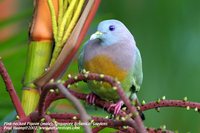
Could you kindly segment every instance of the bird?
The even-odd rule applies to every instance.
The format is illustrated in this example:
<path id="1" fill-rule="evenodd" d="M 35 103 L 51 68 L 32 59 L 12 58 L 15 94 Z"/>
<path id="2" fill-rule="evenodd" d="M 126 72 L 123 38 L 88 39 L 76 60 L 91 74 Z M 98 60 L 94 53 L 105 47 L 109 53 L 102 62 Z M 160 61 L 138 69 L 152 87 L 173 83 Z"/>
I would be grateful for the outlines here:
<path id="1" fill-rule="evenodd" d="M 142 83 L 143 79 L 142 60 L 140 52 L 136 45 L 135 39 L 131 33 L 125 25 L 121 21 L 114 19 L 110 19 L 108 20 L 104 20 L 99 23 L 97 27 L 97 31 L 89 37 L 90 38 L 84 45 L 80 52 L 78 59 L 78 68 L 80 73 L 84 70 L 94 73 L 108 75 L 120 81 L 122 87 L 126 94 L 130 99 L 138 101 L 136 93 L 140 90 Z M 92 92 L 88 96 L 89 101 L 92 105 L 96 97 L 101 97 L 100 98 L 105 100 L 115 102 L 110 105 L 109 109 L 114 107 L 114 114 L 118 114 L 123 104 L 123 103 L 118 94 L 108 83 L 104 83 L 93 81 L 87 81 L 87 85 Z"/>

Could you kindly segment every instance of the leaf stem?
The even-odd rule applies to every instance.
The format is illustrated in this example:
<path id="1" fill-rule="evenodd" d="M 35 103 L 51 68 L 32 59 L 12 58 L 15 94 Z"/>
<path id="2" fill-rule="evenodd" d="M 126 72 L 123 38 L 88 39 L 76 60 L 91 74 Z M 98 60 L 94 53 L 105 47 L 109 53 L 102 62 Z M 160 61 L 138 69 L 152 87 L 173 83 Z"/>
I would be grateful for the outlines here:
<path id="1" fill-rule="evenodd" d="M 56 43 L 57 41 L 57 33 L 58 31 L 57 30 L 58 28 L 56 14 L 54 8 L 54 6 L 52 0 L 48 0 L 48 3 L 51 14 L 52 22 L 52 26 L 54 37 Z M 60 6 L 60 2 L 59 0 L 59 4 Z"/>

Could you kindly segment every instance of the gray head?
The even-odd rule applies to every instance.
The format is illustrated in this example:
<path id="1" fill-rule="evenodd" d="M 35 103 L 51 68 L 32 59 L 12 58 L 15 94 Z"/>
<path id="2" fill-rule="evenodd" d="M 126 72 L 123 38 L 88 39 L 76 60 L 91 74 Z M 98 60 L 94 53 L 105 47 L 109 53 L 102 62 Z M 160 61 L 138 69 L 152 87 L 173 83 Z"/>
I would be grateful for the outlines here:
<path id="1" fill-rule="evenodd" d="M 106 46 L 112 45 L 114 44 L 118 44 L 116 43 L 125 41 L 124 42 L 130 41 L 134 42 L 131 44 L 135 44 L 135 43 L 134 39 L 132 35 L 123 23 L 117 20 L 112 19 L 110 20 L 105 20 L 99 23 L 97 30 L 97 32 L 93 34 L 90 38 L 90 40 L 96 39 L 97 38 L 101 40 L 101 45 Z"/>

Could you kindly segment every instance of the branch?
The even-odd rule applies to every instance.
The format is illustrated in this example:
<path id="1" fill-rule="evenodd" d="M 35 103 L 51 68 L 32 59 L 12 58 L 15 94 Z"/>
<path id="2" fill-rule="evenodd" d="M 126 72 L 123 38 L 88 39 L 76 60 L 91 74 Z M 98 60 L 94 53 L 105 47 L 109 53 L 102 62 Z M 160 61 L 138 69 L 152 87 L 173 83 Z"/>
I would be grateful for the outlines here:
<path id="1" fill-rule="evenodd" d="M 80 103 L 77 98 L 72 95 L 71 94 L 67 89 L 66 87 L 61 84 L 57 83 L 53 83 L 55 84 L 50 84 L 46 85 L 42 91 L 41 98 L 40 98 L 38 111 L 40 116 L 43 117 L 45 114 L 45 109 L 46 111 L 45 105 L 45 101 L 46 103 L 47 96 L 51 88 L 52 89 L 57 89 L 57 88 L 62 92 L 63 96 L 72 102 L 77 110 L 81 115 L 81 118 L 82 122 L 87 123 L 90 118 L 90 117 L 86 112 L 82 105 Z M 89 126 L 87 124 L 83 126 L 85 127 L 84 128 L 87 133 L 88 133 L 92 132 Z"/>
<path id="2" fill-rule="evenodd" d="M 70 93 L 62 84 L 58 84 L 57 86 L 59 90 L 63 93 L 65 97 L 73 103 L 76 109 L 80 114 L 80 119 L 81 119 L 83 123 L 88 123 L 88 121 L 90 118 L 90 117 L 86 112 L 84 108 L 78 100 L 77 98 L 70 94 Z M 87 124 L 82 126 L 84 127 L 86 133 L 92 133 L 91 129 Z"/>
<path id="3" fill-rule="evenodd" d="M 160 100 L 156 101 L 150 102 L 139 107 L 141 110 L 142 111 L 146 111 L 148 110 L 157 108 L 162 107 L 180 107 L 188 109 L 194 109 L 195 111 L 199 111 L 200 109 L 200 103 L 194 102 L 183 100 Z M 103 108 L 107 111 L 107 109 L 111 103 L 101 99 L 98 97 L 97 97 L 94 102 L 95 106 L 97 106 Z M 45 106 L 49 107 L 48 106 L 53 100 L 57 100 L 63 98 L 63 95 L 55 92 L 56 93 L 52 93 L 48 96 L 47 100 L 49 103 L 46 102 Z M 78 98 L 79 99 L 86 101 L 86 98 L 87 94 L 84 94 L 76 92 L 72 90 L 69 90 L 71 94 L 72 94 Z M 163 131 L 161 129 L 147 128 L 147 131 L 151 133 L 162 133 Z M 128 112 L 120 111 L 119 116 L 124 117 L 128 114 Z M 172 133 L 172 131 L 166 130 L 164 131 L 167 133 Z M 110 110 L 109 114 L 110 113 L 111 113 L 115 110 Z M 98 128 L 94 129 L 97 130 L 98 130 Z"/>
<path id="4" fill-rule="evenodd" d="M 92 116 L 91 123 L 91 125 L 96 126 L 96 128 L 93 128 L 93 132 L 95 132 L 101 130 L 106 127 L 114 128 L 116 129 L 120 129 L 124 127 L 122 126 L 130 126 L 130 129 L 132 125 L 132 124 L 130 120 L 126 120 L 122 121 L 120 120 L 116 120 L 105 118 Z M 80 115 L 78 114 L 72 114 L 68 113 L 70 114 L 51 114 L 49 115 L 57 121 L 63 123 L 67 123 L 72 122 L 74 123 L 79 121 L 80 119 Z M 95 123 L 100 123 L 103 125 L 95 125 Z M 135 132 L 135 130 L 133 127 L 132 130 L 134 130 Z"/>
<path id="5" fill-rule="evenodd" d="M 45 109 L 47 109 L 52 102 L 56 100 L 63 99 L 64 97 L 65 96 L 61 93 L 54 92 L 50 93 L 49 93 L 46 99 L 45 105 Z M 113 113 L 114 111 L 114 109 L 112 108 L 109 110 L 108 111 L 109 106 L 113 103 L 111 102 L 110 102 L 103 100 L 98 97 L 97 97 L 94 102 L 95 106 L 97 106 L 101 108 L 102 108 L 109 113 Z M 85 94 L 73 91 L 74 90 L 69 90 L 70 93 L 77 98 L 81 100 L 86 101 L 87 94 Z M 122 117 L 126 116 L 127 114 L 123 111 L 121 110 L 118 115 Z"/>
<path id="6" fill-rule="evenodd" d="M 127 125 L 130 125 L 129 121 L 123 121 L 110 119 L 101 117 L 97 117 L 93 116 L 92 117 L 91 121 L 93 121 L 97 123 L 106 123 L 106 126 L 111 127 L 115 127 Z M 81 119 L 79 114 L 74 114 L 70 113 L 66 114 L 57 114 L 53 113 L 49 115 L 51 116 L 50 117 L 54 119 L 59 122 L 59 121 L 63 121 L 62 122 L 66 120 L 70 120 L 79 121 Z"/>
<path id="7" fill-rule="evenodd" d="M 194 110 L 199 112 L 200 110 L 200 103 L 188 101 L 182 100 L 157 100 L 159 101 L 155 101 L 147 103 L 137 108 L 140 109 L 142 111 L 146 111 L 148 110 L 157 108 L 162 107 L 180 107 L 190 109 L 194 109 Z M 101 99 L 98 97 L 97 97 L 94 102 L 95 106 L 97 106 L 101 108 L 104 108 L 107 112 L 112 113 L 113 113 L 113 109 L 111 108 L 112 109 L 108 111 L 107 108 L 108 108 L 111 103 L 112 105 L 112 103 Z M 61 99 L 65 96 L 61 95 L 63 94 L 57 93 L 56 92 L 54 93 L 49 94 L 47 100 L 45 104 L 46 108 L 52 103 L 52 101 Z M 86 101 L 86 98 L 87 94 L 83 94 L 78 92 L 72 91 L 74 90 L 69 90 L 71 94 L 72 94 L 79 99 L 82 100 Z M 121 116 L 123 116 L 127 114 L 129 112 L 120 111 L 119 114 Z"/>
<path id="8" fill-rule="evenodd" d="M 191 109 L 195 109 L 195 111 L 200 111 L 200 103 L 187 101 L 183 100 L 157 100 L 159 101 L 150 102 L 146 104 L 145 104 L 140 107 L 141 111 L 145 111 L 147 110 L 156 108 L 161 107 L 179 107 L 186 108 L 187 110 Z"/>
<path id="9" fill-rule="evenodd" d="M 25 117 L 25 113 L 22 107 L 19 97 L 18 97 L 13 85 L 11 80 L 5 67 L 1 59 L 1 56 L 0 58 L 0 75 L 1 75 L 6 86 L 6 89 L 8 92 L 12 101 L 12 103 L 13 103 L 17 113 L 20 118 L 24 118 Z"/>
<path id="10" fill-rule="evenodd" d="M 123 132 L 127 132 L 134 133 L 137 131 L 133 128 L 131 128 L 131 124 L 127 119 L 126 121 L 116 120 L 105 118 L 100 117 L 92 116 L 92 120 L 90 121 L 93 121 L 95 123 L 106 123 L 107 125 L 98 126 L 94 128 L 93 129 L 94 133 L 95 131 L 99 131 L 107 127 L 114 128 L 119 130 Z M 70 113 L 66 114 L 59 114 L 54 113 L 50 114 L 51 118 L 56 120 L 58 122 L 62 122 L 60 123 L 65 122 L 63 123 L 72 122 L 78 122 L 80 119 L 80 115 L 78 114 L 74 114 Z M 172 131 L 164 129 L 158 128 L 159 129 L 151 128 L 146 128 L 149 133 L 172 133 Z"/>
<path id="11" fill-rule="evenodd" d="M 143 132 L 145 132 L 145 129 L 142 121 L 135 107 L 131 105 L 131 103 L 129 99 L 128 99 L 120 85 L 119 81 L 113 79 L 112 77 L 100 74 L 90 73 L 85 73 L 83 74 L 78 74 L 78 75 L 74 77 L 70 77 L 65 83 L 64 85 L 67 86 L 69 86 L 75 83 L 86 80 L 90 80 L 101 81 L 109 83 L 113 88 L 113 89 L 117 91 L 119 96 L 120 96 L 120 99 L 123 100 L 123 101 L 128 108 L 130 112 L 135 118 L 135 122 L 132 122 L 132 127 L 136 129 L 138 133 Z"/>
<path id="12" fill-rule="evenodd" d="M 46 98 L 49 93 L 50 88 L 49 90 L 49 88 L 46 88 L 42 90 L 39 101 L 38 106 L 38 113 L 41 118 L 40 118 L 41 120 L 43 116 L 44 118 L 45 114 L 45 110 L 46 112 L 45 106 Z"/>
<path id="13" fill-rule="evenodd" d="M 60 93 L 54 92 L 50 93 L 49 93 L 46 99 L 45 106 L 45 111 L 53 101 L 56 100 L 64 98 L 64 95 Z M 108 109 L 112 103 L 113 102 L 110 102 L 103 100 L 98 97 L 97 97 L 94 102 L 95 102 L 95 105 L 102 108 L 108 112 L 111 113 L 115 112 L 114 111 L 114 110 L 112 107 L 109 111 Z M 87 94 L 84 94 L 73 91 L 74 90 L 69 90 L 71 94 L 75 96 L 76 98 L 86 101 Z M 119 114 L 118 114 L 122 119 L 127 118 L 127 115 L 124 111 L 120 110 Z M 138 127 L 137 126 L 133 120 L 132 121 L 132 125 L 134 125 L 134 127 Z M 65 84 L 66 86 L 68 85 L 66 84 Z M 130 117 L 130 112 L 129 115 Z"/>
<path id="14" fill-rule="evenodd" d="M 51 129 L 51 132 L 48 132 L 50 131 L 46 129 L 42 130 L 45 132 L 43 133 L 58 133 L 58 130 L 56 130 L 56 125 L 55 124 L 51 125 L 54 127 L 52 131 Z M 45 118 L 45 122 L 50 123 L 52 123 L 52 120 L 50 116 L 49 115 L 45 115 L 44 118 Z M 52 128 L 52 127 L 51 126 L 51 128 Z"/>
<path id="15" fill-rule="evenodd" d="M 114 128 L 120 130 L 120 131 L 115 132 L 117 133 L 122 132 L 120 133 L 124 132 L 129 133 L 127 132 L 134 133 L 136 132 L 135 129 L 130 127 L 132 125 L 128 122 L 130 121 L 124 121 L 116 120 L 105 118 L 92 116 L 91 124 L 92 123 L 106 123 L 107 125 L 100 126 L 96 126 L 96 128 L 93 128 L 93 131 L 96 131 L 101 130 L 106 127 Z M 56 119 L 54 120 L 60 123 L 66 123 L 79 122 L 80 118 L 80 115 L 78 114 L 50 114 L 44 116 L 46 122 L 52 122 L 52 119 Z M 10 125 L 8 125 L 0 126 L 0 132 L 3 133 L 7 132 L 13 129 L 6 128 L 6 126 L 8 127 L 13 125 L 12 123 L 17 123 L 17 122 L 21 123 L 28 122 L 40 122 L 39 117 L 39 116 L 38 112 L 34 112 L 30 114 L 30 115 L 23 118 L 19 120 L 12 122 Z M 148 132 L 149 133 L 164 133 L 162 132 L 169 133 L 173 133 L 172 131 L 159 128 L 158 129 L 150 128 L 146 128 Z M 58 131 L 54 130 L 50 130 L 53 132 L 51 133 L 55 133 Z M 16 125 L 16 127 L 19 126 L 21 125 Z"/>

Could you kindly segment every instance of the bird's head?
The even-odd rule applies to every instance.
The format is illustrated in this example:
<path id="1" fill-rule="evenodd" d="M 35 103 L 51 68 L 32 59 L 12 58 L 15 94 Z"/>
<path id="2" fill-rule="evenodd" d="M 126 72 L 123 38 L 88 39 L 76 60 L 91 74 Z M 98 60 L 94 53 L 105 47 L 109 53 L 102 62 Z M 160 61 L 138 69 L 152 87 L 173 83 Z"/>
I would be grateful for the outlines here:
<path id="1" fill-rule="evenodd" d="M 105 20 L 99 23 L 97 30 L 94 34 L 91 35 L 90 40 L 99 39 L 101 40 L 101 45 L 105 46 L 109 46 L 117 43 L 120 42 L 134 41 L 134 39 L 132 35 L 123 23 L 117 20 L 112 19 L 110 20 Z"/>

